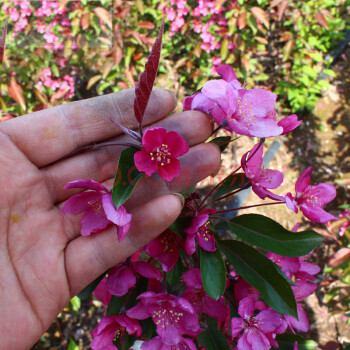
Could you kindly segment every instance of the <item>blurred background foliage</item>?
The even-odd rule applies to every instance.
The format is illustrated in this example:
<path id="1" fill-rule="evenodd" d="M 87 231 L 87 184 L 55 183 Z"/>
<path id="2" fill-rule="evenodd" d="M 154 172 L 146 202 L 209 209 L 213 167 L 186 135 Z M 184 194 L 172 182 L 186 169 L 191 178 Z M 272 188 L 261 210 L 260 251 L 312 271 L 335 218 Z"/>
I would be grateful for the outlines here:
<path id="1" fill-rule="evenodd" d="M 8 16 L 9 24 L 4 66 L 0 74 L 2 120 L 63 103 L 134 87 L 155 38 L 161 19 L 165 16 L 165 34 L 162 58 L 157 84 L 176 91 L 180 99 L 198 90 L 215 71 L 215 67 L 224 63 L 233 65 L 239 78 L 250 88 L 257 87 L 268 89 L 279 94 L 282 112 L 296 112 L 305 108 L 312 109 L 322 89 L 328 87 L 327 77 L 335 75 L 329 66 L 332 60 L 330 53 L 345 36 L 350 19 L 349 8 L 350 0 L 313 0 L 309 1 L 267 0 L 215 0 L 168 0 L 164 1 L 148 0 L 124 1 L 120 0 L 80 1 L 36 1 L 23 0 L 19 1 L 3 1 L 0 8 L 0 20 L 2 24 Z"/>

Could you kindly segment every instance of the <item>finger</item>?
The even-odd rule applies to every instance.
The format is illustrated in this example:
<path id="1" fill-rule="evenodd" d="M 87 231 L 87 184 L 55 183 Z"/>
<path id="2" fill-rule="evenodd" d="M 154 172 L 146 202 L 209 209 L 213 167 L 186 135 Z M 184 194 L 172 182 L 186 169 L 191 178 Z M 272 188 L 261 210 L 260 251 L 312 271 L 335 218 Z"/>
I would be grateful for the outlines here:
<path id="1" fill-rule="evenodd" d="M 118 242 L 116 226 L 111 227 L 103 232 L 86 237 L 82 236 L 70 242 L 66 249 L 65 259 L 68 281 L 72 295 L 75 295 L 104 272 L 108 269 L 122 261 L 131 255 L 161 233 L 174 222 L 181 212 L 182 206 L 181 200 L 177 196 L 171 195 L 160 197 L 139 207 L 134 211 L 130 230 L 125 238 L 122 242 Z"/>
<path id="2" fill-rule="evenodd" d="M 54 162 L 82 146 L 107 139 L 122 133 L 119 129 L 113 126 L 109 117 L 126 127 L 134 128 L 138 125 L 133 113 L 134 95 L 134 88 L 115 93 L 81 101 L 69 103 L 16 118 L 0 124 L 0 131 L 8 135 L 17 146 L 36 166 L 41 167 Z M 164 117 L 174 110 L 177 104 L 171 91 L 159 88 L 154 88 L 146 111 L 144 124 L 147 125 Z"/>
<path id="3" fill-rule="evenodd" d="M 172 193 L 177 193 L 189 188 L 202 180 L 214 172 L 220 165 L 220 152 L 217 146 L 207 143 L 195 146 L 190 149 L 189 153 L 181 157 L 181 175 L 169 183 L 164 182 L 158 175 L 150 177 L 145 177 L 141 184 L 137 185 L 132 195 L 125 205 L 128 211 L 132 211 L 137 207 L 157 197 Z M 69 239 L 72 240 L 80 235 L 81 227 L 80 221 L 83 215 L 64 215 L 63 217 L 65 230 Z M 103 183 L 107 186 L 113 184 L 113 178 Z M 59 206 L 60 208 L 63 204 L 62 202 Z"/>
<path id="4" fill-rule="evenodd" d="M 54 203 L 58 203 L 70 197 L 75 192 L 63 190 L 64 185 L 71 181 L 78 179 L 92 179 L 101 182 L 105 181 L 115 176 L 118 168 L 118 160 L 123 147 L 104 147 L 100 149 L 76 155 L 41 169 L 50 192 Z M 187 111 L 169 117 L 151 126 L 162 126 L 169 130 L 174 130 L 183 136 L 186 141 L 191 146 L 204 142 L 211 134 L 212 130 L 212 126 L 206 114 L 196 111 Z M 125 135 L 118 137 L 118 140 L 128 140 L 128 136 Z"/>

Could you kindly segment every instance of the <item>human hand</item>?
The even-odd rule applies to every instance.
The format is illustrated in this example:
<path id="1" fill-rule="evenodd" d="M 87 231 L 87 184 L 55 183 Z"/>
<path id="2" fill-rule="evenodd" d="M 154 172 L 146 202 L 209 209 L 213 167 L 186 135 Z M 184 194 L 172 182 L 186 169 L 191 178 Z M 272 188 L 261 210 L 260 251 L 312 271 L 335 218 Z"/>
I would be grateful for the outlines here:
<path id="1" fill-rule="evenodd" d="M 92 179 L 112 185 L 122 147 L 107 147 L 66 157 L 80 147 L 109 140 L 128 141 L 127 137 L 111 124 L 109 115 L 124 126 L 136 127 L 136 121 L 133 115 L 134 90 L 128 90 L 83 101 L 75 102 L 23 116 L 0 124 L 0 220 L 1 224 L 0 241 L 0 315 L 1 349 L 11 350 L 30 348 L 48 328 L 58 314 L 71 298 L 105 271 L 125 259 L 169 227 L 180 213 L 182 204 L 180 198 L 171 194 L 191 186 L 215 171 L 220 162 L 220 153 L 214 145 L 202 143 L 211 135 L 212 128 L 209 120 L 203 113 L 195 111 L 182 112 L 165 118 L 175 107 L 176 103 L 172 95 L 166 90 L 154 88 L 143 125 L 161 126 L 180 133 L 191 147 L 189 152 L 180 159 L 184 174 L 168 185 L 151 186 L 145 182 L 137 188 L 125 206 L 133 215 L 130 230 L 123 242 L 118 242 L 116 228 L 110 225 L 105 231 L 85 237 L 80 235 L 80 215 L 62 215 L 59 208 L 75 192 L 62 190 L 65 184 L 75 179 Z"/>

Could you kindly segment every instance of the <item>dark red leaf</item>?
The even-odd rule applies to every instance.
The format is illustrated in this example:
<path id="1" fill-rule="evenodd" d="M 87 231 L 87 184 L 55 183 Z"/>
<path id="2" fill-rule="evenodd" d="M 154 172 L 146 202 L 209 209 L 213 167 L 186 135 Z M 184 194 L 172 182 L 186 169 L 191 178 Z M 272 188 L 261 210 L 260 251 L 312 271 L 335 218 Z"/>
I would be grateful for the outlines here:
<path id="1" fill-rule="evenodd" d="M 155 26 L 152 22 L 148 21 L 143 21 L 145 22 L 141 22 L 136 25 L 139 27 L 145 29 L 153 29 Z"/>
<path id="2" fill-rule="evenodd" d="M 350 258 L 350 249 L 348 248 L 341 248 L 341 249 L 334 253 L 329 259 L 327 263 L 330 267 L 336 267 L 347 259 Z"/>
<path id="3" fill-rule="evenodd" d="M 135 116 L 140 126 L 141 131 L 143 117 L 145 113 L 157 73 L 159 64 L 161 51 L 163 30 L 164 30 L 164 21 L 162 21 L 162 24 L 158 34 L 158 36 L 153 46 L 150 54 L 147 60 L 144 71 L 141 75 L 138 83 L 135 90 L 134 110 Z"/>
<path id="4" fill-rule="evenodd" d="M 6 17 L 5 23 L 0 39 L 0 63 L 4 62 L 3 61 L 4 54 L 5 48 L 5 42 L 7 31 L 7 25 L 8 21 Z"/>
<path id="5" fill-rule="evenodd" d="M 289 5 L 289 2 L 286 0 L 284 1 L 279 5 L 278 10 L 278 20 L 281 20 L 283 18 L 284 14 L 287 9 Z"/>

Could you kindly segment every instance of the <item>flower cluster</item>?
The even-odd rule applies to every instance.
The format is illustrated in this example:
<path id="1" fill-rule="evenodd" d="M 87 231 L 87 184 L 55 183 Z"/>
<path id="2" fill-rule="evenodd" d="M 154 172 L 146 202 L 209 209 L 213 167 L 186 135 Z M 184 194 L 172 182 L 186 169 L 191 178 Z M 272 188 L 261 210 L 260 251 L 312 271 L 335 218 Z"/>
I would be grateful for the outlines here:
<path id="1" fill-rule="evenodd" d="M 43 86 L 50 88 L 53 91 L 61 91 L 64 93 L 66 100 L 74 96 L 75 89 L 74 84 L 74 78 L 68 75 L 64 75 L 62 80 L 61 78 L 55 79 L 52 78 L 52 72 L 50 67 L 44 67 L 39 74 L 39 80 L 36 86 L 39 91 L 43 91 Z"/>

